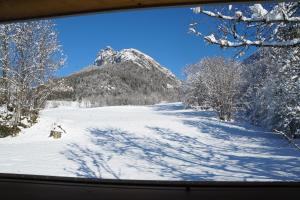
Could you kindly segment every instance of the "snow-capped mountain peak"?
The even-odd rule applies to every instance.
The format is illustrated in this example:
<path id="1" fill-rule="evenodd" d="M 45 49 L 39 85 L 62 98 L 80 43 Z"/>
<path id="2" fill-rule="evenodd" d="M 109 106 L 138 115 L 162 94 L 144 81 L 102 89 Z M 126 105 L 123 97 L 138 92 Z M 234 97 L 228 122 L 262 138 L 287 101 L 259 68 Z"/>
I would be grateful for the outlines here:
<path id="1" fill-rule="evenodd" d="M 145 68 L 149 70 L 154 69 L 161 71 L 161 72 L 166 74 L 171 77 L 175 78 L 175 75 L 166 68 L 161 66 L 160 64 L 151 57 L 140 51 L 136 49 L 132 48 L 125 49 L 118 51 L 113 50 L 110 46 L 109 46 L 99 51 L 97 58 L 95 60 L 94 65 L 99 66 L 101 66 L 109 63 L 113 64 L 116 63 L 120 63 L 128 61 L 131 61 L 135 63 L 139 66 Z"/>
<path id="2" fill-rule="evenodd" d="M 114 59 L 116 54 L 117 54 L 117 52 L 113 50 L 110 46 L 107 46 L 107 47 L 101 50 L 100 51 L 97 56 L 96 61 L 95 59 L 95 64 L 99 66 L 109 63 L 114 63 Z"/>

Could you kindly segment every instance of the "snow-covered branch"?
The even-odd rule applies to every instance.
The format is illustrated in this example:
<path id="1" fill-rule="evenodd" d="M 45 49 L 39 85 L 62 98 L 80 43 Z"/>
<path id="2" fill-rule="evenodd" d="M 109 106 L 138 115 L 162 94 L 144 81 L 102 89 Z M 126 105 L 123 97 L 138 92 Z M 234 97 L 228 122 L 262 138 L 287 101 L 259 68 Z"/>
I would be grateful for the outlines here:
<path id="1" fill-rule="evenodd" d="M 204 38 L 208 43 L 220 45 L 218 46 L 226 48 L 231 47 L 235 47 L 233 48 L 248 46 L 267 47 L 292 47 L 300 45 L 300 38 L 298 38 L 286 41 L 277 41 L 271 42 L 273 41 L 269 41 L 255 40 L 257 41 L 246 40 L 239 42 L 235 42 L 224 39 L 216 39 L 216 37 L 212 34 L 208 36 L 205 36 Z"/>
<path id="2" fill-rule="evenodd" d="M 228 20 L 240 22 L 252 23 L 256 23 L 260 22 L 265 23 L 299 23 L 300 21 L 300 17 L 288 16 L 289 11 L 283 7 L 278 8 L 279 6 L 274 9 L 275 10 L 268 11 L 260 4 L 253 4 L 255 5 L 249 7 L 253 14 L 249 17 L 245 16 L 242 11 L 236 11 L 234 15 L 232 16 L 227 15 L 223 14 L 220 12 L 214 12 L 206 10 L 205 11 L 202 7 L 198 7 L 192 8 L 192 11 L 196 14 L 204 14 L 210 17 L 218 18 L 224 20 Z M 294 4 L 299 4 L 298 2 Z"/>
<path id="3" fill-rule="evenodd" d="M 233 15 L 224 14 L 218 11 L 212 11 L 206 10 L 202 7 L 191 8 L 195 14 L 203 14 L 211 18 L 220 19 L 216 25 L 215 31 L 208 33 L 208 29 L 206 28 L 201 31 L 202 23 L 198 22 L 190 23 L 189 32 L 202 37 L 207 43 L 218 45 L 223 48 L 246 48 L 250 46 L 261 47 L 291 47 L 300 46 L 300 18 L 299 14 L 300 8 L 300 2 L 292 2 L 288 3 L 278 3 L 268 10 L 264 8 L 262 4 L 254 4 L 253 6 L 249 6 L 248 9 L 237 7 Z M 288 31 L 290 35 L 289 37 L 284 36 L 284 32 Z M 229 6 L 229 14 L 231 11 L 233 6 Z"/>

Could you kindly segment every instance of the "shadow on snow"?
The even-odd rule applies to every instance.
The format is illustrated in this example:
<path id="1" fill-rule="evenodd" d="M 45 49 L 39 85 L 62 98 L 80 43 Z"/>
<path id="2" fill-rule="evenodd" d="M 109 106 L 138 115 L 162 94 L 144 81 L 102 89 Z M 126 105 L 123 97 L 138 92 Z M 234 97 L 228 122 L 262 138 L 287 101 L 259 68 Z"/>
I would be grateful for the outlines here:
<path id="1" fill-rule="evenodd" d="M 101 152 L 97 152 L 91 149 L 82 147 L 77 144 L 69 144 L 68 146 L 68 150 L 63 152 L 63 153 L 67 158 L 75 163 L 78 167 L 76 170 L 72 170 L 65 168 L 66 171 L 70 172 L 78 177 L 95 178 L 102 178 L 102 173 L 104 172 L 110 174 L 113 178 L 118 179 L 119 179 L 119 175 L 115 173 L 107 163 L 107 160 L 111 159 L 109 158 L 111 157 L 106 158 Z"/>
<path id="2" fill-rule="evenodd" d="M 153 106 L 154 110 L 163 114 L 181 117 L 183 125 L 198 129 L 199 131 L 199 136 L 191 137 L 184 133 L 160 127 L 145 127 L 151 131 L 151 136 L 144 136 L 117 129 L 103 129 L 92 128 L 88 129 L 92 142 L 99 150 L 84 147 L 74 144 L 68 145 L 68 150 L 62 153 L 69 159 L 76 163 L 78 167 L 73 173 L 78 176 L 91 177 L 102 177 L 103 173 L 109 174 L 116 179 L 120 178 L 121 172 L 116 173 L 116 167 L 110 165 L 109 160 L 114 156 L 122 156 L 129 159 L 125 166 L 135 169 L 140 172 L 152 173 L 166 179 L 172 179 L 190 181 L 235 180 L 243 181 L 248 180 L 262 180 L 299 181 L 300 177 L 300 159 L 294 156 L 296 151 L 291 148 L 287 148 L 285 141 L 275 135 L 255 129 L 249 125 L 241 126 L 238 124 L 221 122 L 212 118 L 215 114 L 209 111 L 189 112 L 183 110 L 183 106 L 179 104 L 167 105 L 161 105 Z M 133 164 L 130 160 L 146 162 L 147 164 L 139 165 Z M 129 180 L 130 177 L 123 177 Z"/>

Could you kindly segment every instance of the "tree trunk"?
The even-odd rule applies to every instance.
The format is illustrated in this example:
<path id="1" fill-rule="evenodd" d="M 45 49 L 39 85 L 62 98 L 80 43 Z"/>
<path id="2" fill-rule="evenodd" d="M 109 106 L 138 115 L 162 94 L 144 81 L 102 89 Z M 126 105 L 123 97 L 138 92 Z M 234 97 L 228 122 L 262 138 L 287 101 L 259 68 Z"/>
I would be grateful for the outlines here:
<path id="1" fill-rule="evenodd" d="M 4 101 L 6 104 L 7 106 L 9 103 L 8 90 L 9 90 L 8 86 L 8 82 L 7 77 L 8 79 L 9 62 L 9 45 L 8 38 L 6 38 L 3 41 L 2 51 L 3 51 L 2 53 L 4 57 L 3 61 L 2 72 L 3 83 L 5 92 L 4 93 Z M 5 25 L 4 31 L 5 37 L 7 37 L 8 33 L 8 29 Z"/>

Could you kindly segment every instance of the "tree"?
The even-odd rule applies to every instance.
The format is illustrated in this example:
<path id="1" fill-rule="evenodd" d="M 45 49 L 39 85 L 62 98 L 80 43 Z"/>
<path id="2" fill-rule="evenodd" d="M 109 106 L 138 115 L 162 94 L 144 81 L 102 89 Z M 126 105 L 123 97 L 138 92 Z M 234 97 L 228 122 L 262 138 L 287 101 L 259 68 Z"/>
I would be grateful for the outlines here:
<path id="1" fill-rule="evenodd" d="M 2 80 L 4 81 L 4 90 L 10 92 L 9 99 L 6 99 L 6 104 L 12 103 L 14 110 L 14 124 L 15 126 L 19 124 L 21 120 L 21 116 L 27 116 L 31 118 L 32 114 L 37 112 L 47 98 L 51 91 L 52 84 L 51 81 L 56 70 L 64 64 L 65 59 L 58 41 L 55 25 L 50 20 L 42 20 L 40 21 L 33 21 L 1 25 L 0 34 L 2 43 L 0 51 L 1 59 Z"/>
<path id="2" fill-rule="evenodd" d="M 187 76 L 187 83 L 190 87 L 190 92 L 187 93 L 187 95 L 193 94 L 189 96 L 185 99 L 191 98 L 197 100 L 198 105 L 210 106 L 218 112 L 220 119 L 224 120 L 228 120 L 232 119 L 232 115 L 237 105 L 237 96 L 239 92 L 241 84 L 241 72 L 242 66 L 239 62 L 221 57 L 214 57 L 210 58 L 204 58 L 198 63 L 194 65 L 189 66 L 185 69 Z"/>
<path id="3" fill-rule="evenodd" d="M 291 38 L 288 40 L 284 40 L 281 38 L 276 37 L 280 29 L 288 26 L 300 23 L 299 10 L 300 12 L 300 2 L 292 2 L 286 3 L 273 4 L 272 6 L 264 6 L 261 4 L 257 4 L 244 8 L 237 6 L 234 10 L 232 5 L 229 5 L 229 9 L 226 11 L 219 11 L 217 10 L 213 11 L 207 10 L 203 7 L 191 8 L 195 14 L 201 14 L 217 20 L 216 30 L 210 33 L 205 33 L 205 31 L 199 31 L 200 27 L 202 23 L 197 22 L 190 24 L 189 31 L 197 35 L 203 36 L 204 40 L 211 44 L 216 44 L 223 48 L 241 48 L 241 52 L 251 46 L 260 47 L 294 47 L 300 45 L 300 37 Z"/>
<path id="4" fill-rule="evenodd" d="M 11 39 L 11 25 L 7 24 L 8 25 L 0 25 L 0 65 L 2 73 L 1 83 L 2 87 L 2 98 L 1 105 L 9 100 L 9 96 L 8 81 L 8 72 L 10 68 L 10 56 L 9 51 L 10 47 L 9 46 Z"/>
<path id="5" fill-rule="evenodd" d="M 242 101 L 244 110 L 247 118 L 253 123 L 262 126 L 271 130 L 275 129 L 290 134 L 291 137 L 294 137 L 298 129 L 300 129 L 300 81 L 299 77 L 300 73 L 299 56 L 299 46 L 287 49 L 279 48 L 263 48 L 247 59 L 245 70 L 243 72 L 243 78 L 247 84 L 243 93 Z"/>

